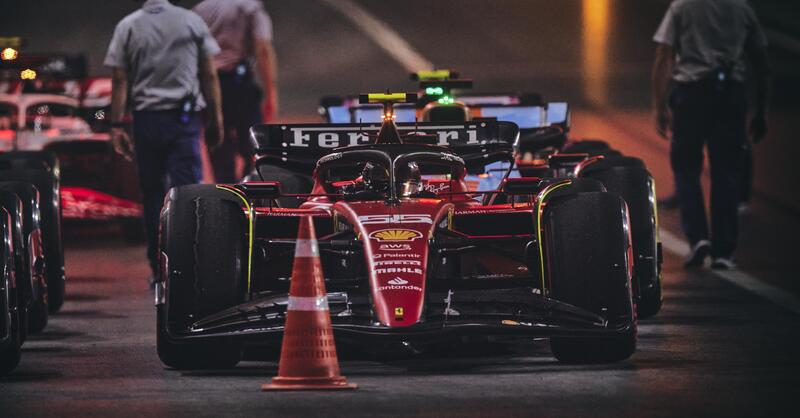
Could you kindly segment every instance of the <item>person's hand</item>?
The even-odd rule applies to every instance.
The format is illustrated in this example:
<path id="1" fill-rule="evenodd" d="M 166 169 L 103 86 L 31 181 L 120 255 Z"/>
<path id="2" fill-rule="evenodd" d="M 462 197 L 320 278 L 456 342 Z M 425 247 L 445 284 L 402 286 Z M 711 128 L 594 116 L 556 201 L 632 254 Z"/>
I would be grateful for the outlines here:
<path id="1" fill-rule="evenodd" d="M 271 91 L 272 93 L 268 94 L 262 105 L 262 116 L 264 123 L 268 123 L 274 121 L 278 114 L 278 106 L 277 95 L 278 94 L 274 93 L 274 87 Z"/>
<path id="2" fill-rule="evenodd" d="M 749 131 L 751 139 L 754 144 L 760 142 L 766 135 L 768 130 L 766 116 L 763 114 L 756 114 L 752 119 L 750 123 Z"/>
<path id="3" fill-rule="evenodd" d="M 211 119 L 206 128 L 204 134 L 204 138 L 209 152 L 213 151 L 221 145 L 224 137 L 224 129 L 221 115 Z"/>
<path id="4" fill-rule="evenodd" d="M 111 143 L 116 153 L 122 156 L 129 161 L 133 161 L 133 145 L 130 137 L 124 128 L 116 127 L 111 129 L 110 136 Z"/>
<path id="5" fill-rule="evenodd" d="M 671 122 L 671 115 L 670 111 L 668 107 L 664 105 L 657 106 L 655 117 L 656 121 L 656 129 L 658 133 L 661 137 L 665 139 L 669 139 L 669 134 Z"/>

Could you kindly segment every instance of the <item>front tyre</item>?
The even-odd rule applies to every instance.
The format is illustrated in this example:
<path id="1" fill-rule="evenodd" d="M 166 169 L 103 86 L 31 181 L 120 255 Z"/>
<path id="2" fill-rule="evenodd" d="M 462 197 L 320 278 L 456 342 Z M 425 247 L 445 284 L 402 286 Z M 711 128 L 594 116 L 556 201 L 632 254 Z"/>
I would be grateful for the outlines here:
<path id="1" fill-rule="evenodd" d="M 600 192 L 589 192 L 556 197 L 548 203 L 542 220 L 546 258 L 552 285 L 550 296 L 557 300 L 571 304 L 603 316 L 608 321 L 607 330 L 617 333 L 595 337 L 574 337 L 560 336 L 551 338 L 551 351 L 559 361 L 567 363 L 605 363 L 621 361 L 630 357 L 636 349 L 636 321 L 631 292 L 629 260 L 630 245 L 626 203 L 615 194 Z"/>
<path id="2" fill-rule="evenodd" d="M 160 246 L 162 269 L 159 286 L 165 286 L 165 303 L 157 305 L 157 341 L 158 355 L 165 365 L 178 369 L 230 368 L 240 362 L 241 350 L 237 344 L 224 340 L 205 340 L 189 341 L 178 337 L 189 335 L 194 322 L 242 302 L 246 291 L 247 255 L 245 241 L 248 230 L 242 199 L 233 192 L 220 189 L 213 185 L 191 185 L 171 189 L 162 213 Z"/>
<path id="3" fill-rule="evenodd" d="M 629 209 L 634 261 L 633 281 L 638 317 L 645 318 L 656 315 L 662 306 L 660 258 L 658 252 L 658 245 L 656 203 L 652 177 L 641 160 L 633 157 L 613 157 L 600 160 L 585 167 L 580 176 L 600 181 L 609 192 L 616 193 L 626 201 Z"/>

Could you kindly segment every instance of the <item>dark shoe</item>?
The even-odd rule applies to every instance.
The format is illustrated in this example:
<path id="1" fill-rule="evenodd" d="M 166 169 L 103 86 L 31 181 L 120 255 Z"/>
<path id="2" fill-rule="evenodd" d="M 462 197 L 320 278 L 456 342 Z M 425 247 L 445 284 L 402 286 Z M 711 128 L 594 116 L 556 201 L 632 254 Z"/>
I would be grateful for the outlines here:
<path id="1" fill-rule="evenodd" d="M 684 267 L 699 267 L 703 265 L 707 257 L 710 256 L 711 250 L 711 243 L 707 240 L 700 240 L 692 246 L 690 252 L 686 258 L 684 262 Z"/>
<path id="2" fill-rule="evenodd" d="M 736 264 L 729 258 L 719 257 L 714 259 L 710 267 L 715 270 L 733 270 L 737 268 Z"/>
<path id="3" fill-rule="evenodd" d="M 740 215 L 749 215 L 752 211 L 751 207 L 750 206 L 747 202 L 740 202 L 738 205 L 737 209 L 737 213 Z"/>

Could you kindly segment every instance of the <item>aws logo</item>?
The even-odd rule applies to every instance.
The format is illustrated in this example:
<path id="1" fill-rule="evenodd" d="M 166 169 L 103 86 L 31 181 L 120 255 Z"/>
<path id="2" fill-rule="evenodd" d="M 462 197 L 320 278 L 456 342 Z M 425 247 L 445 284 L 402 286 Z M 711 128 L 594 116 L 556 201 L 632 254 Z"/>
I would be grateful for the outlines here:
<path id="1" fill-rule="evenodd" d="M 383 229 L 370 233 L 369 238 L 381 241 L 397 242 L 406 241 L 413 241 L 419 238 L 422 238 L 422 234 L 417 231 L 405 229 Z"/>

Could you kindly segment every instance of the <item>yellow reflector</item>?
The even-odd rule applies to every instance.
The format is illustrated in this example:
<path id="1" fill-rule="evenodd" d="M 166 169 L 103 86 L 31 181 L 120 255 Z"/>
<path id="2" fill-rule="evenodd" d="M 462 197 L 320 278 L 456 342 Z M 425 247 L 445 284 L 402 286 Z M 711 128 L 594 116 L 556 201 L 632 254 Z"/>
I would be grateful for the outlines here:
<path id="1" fill-rule="evenodd" d="M 378 103 L 388 101 L 406 101 L 406 93 L 368 93 L 368 99 L 370 103 Z"/>
<path id="2" fill-rule="evenodd" d="M 445 80 L 450 78 L 451 74 L 451 70 L 425 70 L 417 72 L 418 81 L 439 80 Z"/>

